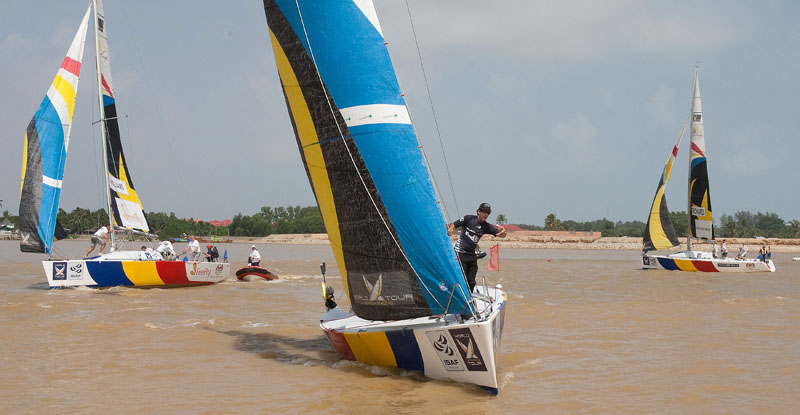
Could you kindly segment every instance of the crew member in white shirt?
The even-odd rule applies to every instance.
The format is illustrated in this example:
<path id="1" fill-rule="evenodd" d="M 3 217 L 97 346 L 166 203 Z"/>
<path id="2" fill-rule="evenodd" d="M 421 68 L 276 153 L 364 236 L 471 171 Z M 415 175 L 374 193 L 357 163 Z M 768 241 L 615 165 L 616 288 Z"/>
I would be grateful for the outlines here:
<path id="1" fill-rule="evenodd" d="M 106 245 L 106 241 L 111 242 L 109 234 L 109 230 L 113 227 L 110 225 L 105 225 L 97 230 L 91 238 L 91 246 L 84 256 L 86 259 L 92 252 L 97 244 L 101 244 L 100 251 L 101 255 Z"/>
<path id="2" fill-rule="evenodd" d="M 189 236 L 190 241 L 188 247 L 181 253 L 185 254 L 188 250 L 192 261 L 196 261 L 198 262 L 202 260 L 203 256 L 202 251 L 201 253 L 200 248 L 199 241 L 192 235 Z"/>
<path id="3" fill-rule="evenodd" d="M 261 258 L 260 254 L 257 250 L 255 245 L 251 245 L 251 253 L 249 257 L 248 258 L 248 265 L 253 266 L 260 266 L 260 262 Z"/>

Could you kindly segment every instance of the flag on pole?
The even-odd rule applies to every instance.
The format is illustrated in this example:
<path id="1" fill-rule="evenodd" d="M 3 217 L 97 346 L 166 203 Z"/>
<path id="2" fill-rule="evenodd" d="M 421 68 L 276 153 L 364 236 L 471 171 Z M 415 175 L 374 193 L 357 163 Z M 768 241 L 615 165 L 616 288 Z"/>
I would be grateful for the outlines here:
<path id="1" fill-rule="evenodd" d="M 496 244 L 490 248 L 490 258 L 488 264 L 488 271 L 499 271 L 499 244 Z"/>

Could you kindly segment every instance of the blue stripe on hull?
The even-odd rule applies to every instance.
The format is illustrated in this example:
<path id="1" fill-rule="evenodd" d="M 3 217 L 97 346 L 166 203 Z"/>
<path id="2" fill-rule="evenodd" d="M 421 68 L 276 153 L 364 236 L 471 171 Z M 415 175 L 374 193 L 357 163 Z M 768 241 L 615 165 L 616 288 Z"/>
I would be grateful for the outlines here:
<path id="1" fill-rule="evenodd" d="M 135 285 L 126 277 L 121 261 L 107 261 L 97 262 L 87 261 L 86 264 L 90 275 L 99 286 L 131 286 Z"/>
<path id="2" fill-rule="evenodd" d="M 664 269 L 669 270 L 676 270 L 680 269 L 678 267 L 672 259 L 658 257 L 659 265 L 661 265 Z"/>
<path id="3" fill-rule="evenodd" d="M 417 370 L 424 373 L 424 362 L 415 336 L 412 330 L 399 331 L 392 331 L 386 332 L 386 336 L 392 348 L 395 358 L 398 367 L 411 370 Z"/>

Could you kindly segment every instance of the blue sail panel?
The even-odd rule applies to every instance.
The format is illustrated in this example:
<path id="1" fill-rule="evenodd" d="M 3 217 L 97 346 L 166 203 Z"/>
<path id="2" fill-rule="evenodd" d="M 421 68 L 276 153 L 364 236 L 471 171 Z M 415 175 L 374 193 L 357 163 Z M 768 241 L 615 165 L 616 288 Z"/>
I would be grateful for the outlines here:
<path id="1" fill-rule="evenodd" d="M 71 124 L 91 6 L 89 5 L 76 34 L 43 100 L 26 129 L 20 194 L 19 227 L 21 237 L 20 248 L 23 252 L 46 252 L 50 255 L 54 236 L 65 237 L 56 220 Z"/>
<path id="2" fill-rule="evenodd" d="M 455 312 L 465 308 L 469 294 L 449 238 L 441 211 L 398 84 L 371 1 L 330 1 L 322 4 L 310 1 L 264 0 L 265 8 L 277 64 L 302 157 L 324 219 L 354 312 L 365 319 L 388 320 L 443 313 L 455 285 L 459 285 L 448 311 Z M 418 296 L 425 297 L 421 305 Z"/>

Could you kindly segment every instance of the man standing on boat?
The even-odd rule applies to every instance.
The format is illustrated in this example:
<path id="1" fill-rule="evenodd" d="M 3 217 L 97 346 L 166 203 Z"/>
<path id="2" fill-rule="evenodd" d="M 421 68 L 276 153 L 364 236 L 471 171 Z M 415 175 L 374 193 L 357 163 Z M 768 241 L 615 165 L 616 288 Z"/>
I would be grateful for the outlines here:
<path id="1" fill-rule="evenodd" d="M 188 237 L 190 241 L 188 246 L 184 250 L 181 254 L 185 254 L 188 250 L 192 261 L 200 262 L 204 256 L 200 249 L 199 241 L 193 236 L 195 235 L 191 235 Z"/>
<path id="2" fill-rule="evenodd" d="M 452 235 L 455 228 L 461 227 L 459 238 L 455 244 L 455 248 L 463 271 L 467 279 L 471 293 L 476 284 L 475 278 L 478 270 L 477 261 L 477 255 L 475 251 L 479 241 L 484 234 L 490 234 L 502 238 L 506 237 L 506 229 L 502 226 L 494 226 L 485 221 L 491 212 L 491 206 L 487 203 L 481 203 L 477 210 L 477 215 L 467 215 L 457 220 L 448 226 L 448 235 Z"/>
<path id="3" fill-rule="evenodd" d="M 97 244 L 101 244 L 100 251 L 101 255 L 106 245 L 106 241 L 111 242 L 109 234 L 109 230 L 112 229 L 112 225 L 105 225 L 97 230 L 91 238 L 91 246 L 84 256 L 86 259 L 92 252 Z"/>
<path id="4" fill-rule="evenodd" d="M 248 258 L 248 265 L 257 267 L 260 266 L 260 262 L 261 258 L 260 254 L 257 249 L 255 245 L 251 245 L 251 253 L 249 257 Z"/>

